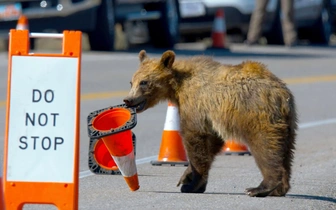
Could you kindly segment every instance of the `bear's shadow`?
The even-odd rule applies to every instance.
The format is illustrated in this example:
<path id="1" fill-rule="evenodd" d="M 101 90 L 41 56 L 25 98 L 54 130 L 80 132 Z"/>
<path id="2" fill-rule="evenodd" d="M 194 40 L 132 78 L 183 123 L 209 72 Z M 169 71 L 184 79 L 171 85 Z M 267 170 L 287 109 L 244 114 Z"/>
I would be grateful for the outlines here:
<path id="1" fill-rule="evenodd" d="M 323 196 L 308 195 L 294 194 L 287 194 L 284 198 L 293 199 L 310 200 L 325 201 L 333 203 L 336 203 L 336 198 L 329 197 Z M 228 196 L 233 195 L 237 195 L 248 196 L 244 193 L 236 193 L 218 192 L 205 192 L 204 194 L 228 195 Z M 159 193 L 181 193 L 180 191 L 176 192 L 158 191 L 148 191 L 146 192 Z"/>
<path id="2" fill-rule="evenodd" d="M 294 194 L 287 194 L 286 197 L 296 199 L 315 200 L 324 201 L 325 201 L 333 203 L 336 203 L 336 198 L 329 197 L 323 196 L 306 195 Z"/>

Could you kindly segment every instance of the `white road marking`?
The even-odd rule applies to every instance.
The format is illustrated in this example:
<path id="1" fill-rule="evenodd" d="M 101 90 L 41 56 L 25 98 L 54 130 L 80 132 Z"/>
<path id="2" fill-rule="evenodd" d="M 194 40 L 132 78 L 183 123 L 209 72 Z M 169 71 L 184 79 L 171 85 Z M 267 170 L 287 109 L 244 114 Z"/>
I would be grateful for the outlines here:
<path id="1" fill-rule="evenodd" d="M 331 119 L 316 121 L 305 123 L 299 124 L 299 129 L 304 129 L 321 126 L 331 124 L 335 124 L 336 122 L 336 118 L 331 118 Z M 159 157 L 157 156 L 149 156 L 151 157 L 147 157 L 140 159 L 136 160 L 136 165 L 140 165 L 143 164 L 148 163 L 153 160 L 155 160 Z M 83 178 L 90 176 L 95 175 L 95 174 L 88 170 L 80 172 L 79 177 L 80 179 Z"/>
<path id="2" fill-rule="evenodd" d="M 301 124 L 299 125 L 299 129 L 304 129 L 308 128 L 321 126 L 323 125 L 332 124 L 336 123 L 336 118 L 334 118 L 325 120 L 310 122 Z"/>
<path id="3" fill-rule="evenodd" d="M 149 156 L 151 157 L 147 157 L 139 159 L 136 160 L 136 165 L 140 165 L 143 164 L 148 163 L 153 160 L 155 160 L 159 157 L 157 156 Z M 83 171 L 79 173 L 79 177 L 80 179 L 83 178 L 88 177 L 94 175 L 96 175 L 89 170 L 85 170 L 87 171 Z"/>

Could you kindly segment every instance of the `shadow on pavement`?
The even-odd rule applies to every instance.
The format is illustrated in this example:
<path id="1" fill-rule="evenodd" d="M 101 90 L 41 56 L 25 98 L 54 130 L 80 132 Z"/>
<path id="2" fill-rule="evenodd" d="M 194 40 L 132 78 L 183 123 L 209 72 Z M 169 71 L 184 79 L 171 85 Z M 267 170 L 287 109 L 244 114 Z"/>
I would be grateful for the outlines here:
<path id="1" fill-rule="evenodd" d="M 311 200 L 315 200 L 326 201 L 334 203 L 336 203 L 336 198 L 329 197 L 323 196 L 306 195 L 292 194 L 287 194 L 286 197 L 289 198 L 300 199 Z"/>
<path id="2" fill-rule="evenodd" d="M 294 194 L 287 194 L 284 198 L 298 199 L 309 200 L 328 201 L 326 202 L 336 203 L 336 198 L 329 197 L 323 196 L 306 195 Z M 244 193 L 235 193 L 219 192 L 206 192 L 203 194 L 213 194 L 230 195 L 236 195 L 249 196 Z M 179 191 L 173 192 L 157 191 L 148 191 L 146 192 L 159 193 L 182 193 Z M 280 198 L 282 197 L 278 197 L 276 198 Z"/>

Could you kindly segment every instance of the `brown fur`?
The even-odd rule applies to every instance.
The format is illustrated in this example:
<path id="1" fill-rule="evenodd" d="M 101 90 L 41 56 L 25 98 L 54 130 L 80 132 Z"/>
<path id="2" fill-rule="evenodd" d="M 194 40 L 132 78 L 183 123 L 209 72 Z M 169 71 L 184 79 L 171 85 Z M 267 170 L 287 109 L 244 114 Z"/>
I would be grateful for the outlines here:
<path id="1" fill-rule="evenodd" d="M 247 144 L 263 176 L 263 180 L 258 187 L 246 189 L 246 193 L 251 196 L 284 196 L 290 188 L 291 167 L 294 153 L 297 119 L 294 98 L 292 94 L 285 84 L 268 70 L 265 65 L 257 62 L 247 61 L 237 65 L 223 65 L 208 57 L 194 57 L 182 60 L 175 60 L 175 55 L 173 51 L 166 51 L 160 59 L 148 58 L 145 51 L 139 52 L 140 66 L 133 76 L 132 81 L 132 87 L 129 94 L 124 101 L 129 106 L 138 106 L 137 111 L 141 112 L 155 105 L 161 101 L 169 100 L 177 105 L 179 109 L 181 133 L 190 164 L 181 178 L 178 185 L 182 184 L 181 191 L 189 193 L 203 193 L 206 189 L 209 171 L 216 155 L 222 151 L 224 140 L 231 138 L 239 140 Z"/>

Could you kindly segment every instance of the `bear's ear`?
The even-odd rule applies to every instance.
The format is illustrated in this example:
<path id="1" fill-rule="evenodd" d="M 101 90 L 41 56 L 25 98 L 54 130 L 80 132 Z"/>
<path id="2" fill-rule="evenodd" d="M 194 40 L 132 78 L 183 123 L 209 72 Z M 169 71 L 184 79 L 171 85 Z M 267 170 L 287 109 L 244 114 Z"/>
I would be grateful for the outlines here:
<path id="1" fill-rule="evenodd" d="M 161 58 L 160 62 L 164 67 L 171 68 L 174 62 L 175 58 L 175 53 L 173 51 L 169 50 L 165 52 L 164 52 Z"/>
<path id="2" fill-rule="evenodd" d="M 145 50 L 141 50 L 139 53 L 139 58 L 140 62 L 143 62 L 147 57 L 146 51 Z"/>

